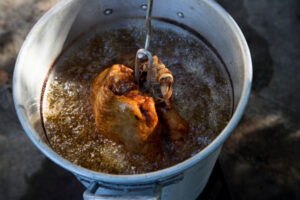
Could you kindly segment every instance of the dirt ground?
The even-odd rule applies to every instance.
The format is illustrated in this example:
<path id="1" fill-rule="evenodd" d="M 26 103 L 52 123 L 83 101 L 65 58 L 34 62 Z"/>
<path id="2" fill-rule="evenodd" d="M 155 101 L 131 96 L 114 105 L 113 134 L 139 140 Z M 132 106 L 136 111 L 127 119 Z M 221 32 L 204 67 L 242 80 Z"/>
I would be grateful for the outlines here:
<path id="1" fill-rule="evenodd" d="M 225 144 L 219 160 L 231 194 L 232 199 L 300 199 L 300 113 L 300 50 L 300 1 L 296 0 L 275 1 L 263 0 L 219 0 L 218 2 L 230 13 L 240 26 L 246 37 L 252 54 L 254 75 L 251 97 L 242 120 Z M 0 186 L 0 199 L 82 199 L 83 187 L 72 174 L 62 169 L 47 159 L 31 142 L 23 130 L 18 120 L 13 106 L 11 81 L 17 54 L 29 30 L 40 17 L 59 0 L 0 0 Z"/>

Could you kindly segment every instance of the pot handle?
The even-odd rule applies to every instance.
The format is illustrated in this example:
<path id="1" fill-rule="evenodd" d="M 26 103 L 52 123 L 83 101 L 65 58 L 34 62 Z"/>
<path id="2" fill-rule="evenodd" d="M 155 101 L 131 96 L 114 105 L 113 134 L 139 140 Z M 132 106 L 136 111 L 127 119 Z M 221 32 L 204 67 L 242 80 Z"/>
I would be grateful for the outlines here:
<path id="1" fill-rule="evenodd" d="M 83 194 L 83 196 L 84 200 L 134 200 L 160 200 L 161 198 L 161 187 L 159 187 L 151 194 L 147 194 L 147 195 L 140 193 L 142 194 L 130 194 L 128 193 L 124 195 L 102 195 L 96 194 L 97 189 L 98 191 L 99 185 L 97 182 L 94 182 L 90 184 L 90 185 L 87 189 Z"/>

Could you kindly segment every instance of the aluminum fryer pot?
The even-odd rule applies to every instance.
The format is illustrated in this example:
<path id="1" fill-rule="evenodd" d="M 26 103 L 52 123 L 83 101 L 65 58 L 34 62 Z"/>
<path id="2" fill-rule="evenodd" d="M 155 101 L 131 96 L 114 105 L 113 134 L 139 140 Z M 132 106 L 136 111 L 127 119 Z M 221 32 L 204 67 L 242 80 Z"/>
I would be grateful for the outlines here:
<path id="1" fill-rule="evenodd" d="M 17 58 L 13 80 L 13 93 L 16 110 L 23 127 L 32 141 L 46 156 L 59 165 L 74 174 L 87 188 L 84 194 L 84 199 L 173 199 L 195 199 L 201 192 L 206 184 L 224 142 L 235 127 L 240 119 L 246 105 L 250 90 L 252 77 L 252 67 L 249 49 L 242 33 L 237 25 L 227 12 L 212 0 L 174 0 L 154 1 L 153 10 L 153 19 L 163 19 L 188 27 L 205 38 L 218 53 L 227 67 L 232 80 L 234 93 L 234 112 L 230 121 L 216 139 L 203 150 L 194 156 L 174 166 L 161 170 L 149 173 L 134 175 L 115 175 L 102 173 L 89 170 L 76 165 L 65 159 L 52 150 L 48 144 L 43 131 L 40 114 L 40 99 L 43 83 L 51 65 L 65 47 L 78 37 L 96 25 L 108 29 L 112 26 L 126 26 L 128 18 L 141 18 L 145 16 L 145 10 L 143 5 L 148 2 L 144 0 L 63 0 L 43 16 L 32 29 L 28 35 Z M 160 26 L 154 22 L 152 26 Z M 144 22 L 140 25 L 144 26 Z"/>

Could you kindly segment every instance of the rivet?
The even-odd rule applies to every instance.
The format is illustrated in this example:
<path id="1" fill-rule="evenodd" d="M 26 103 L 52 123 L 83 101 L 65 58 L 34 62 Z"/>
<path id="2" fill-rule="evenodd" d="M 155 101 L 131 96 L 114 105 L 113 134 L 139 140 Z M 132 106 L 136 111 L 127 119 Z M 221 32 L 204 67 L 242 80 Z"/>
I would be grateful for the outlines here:
<path id="1" fill-rule="evenodd" d="M 147 10 L 147 4 L 143 4 L 139 7 L 143 10 Z"/>
<path id="2" fill-rule="evenodd" d="M 177 16 L 181 18 L 184 18 L 184 14 L 181 12 L 177 12 Z"/>
<path id="3" fill-rule="evenodd" d="M 109 15 L 113 13 L 113 10 L 111 9 L 106 9 L 105 11 L 104 9 L 104 14 L 107 15 Z"/>

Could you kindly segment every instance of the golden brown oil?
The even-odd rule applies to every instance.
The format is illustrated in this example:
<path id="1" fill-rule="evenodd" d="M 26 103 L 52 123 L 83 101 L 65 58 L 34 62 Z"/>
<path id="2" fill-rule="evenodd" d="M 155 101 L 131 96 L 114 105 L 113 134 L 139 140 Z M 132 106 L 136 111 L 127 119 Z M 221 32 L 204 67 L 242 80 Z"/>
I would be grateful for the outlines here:
<path id="1" fill-rule="evenodd" d="M 169 167 L 194 155 L 200 151 L 212 141 L 222 130 L 230 120 L 232 109 L 232 88 L 229 77 L 226 72 L 225 67 L 212 50 L 205 45 L 202 41 L 190 34 L 180 34 L 171 30 L 154 29 L 151 41 L 151 52 L 155 55 L 173 72 L 174 82 L 172 99 L 176 109 L 182 117 L 189 123 L 190 129 L 188 140 L 180 155 L 175 156 L 168 153 L 168 144 L 164 141 L 164 153 L 162 158 L 150 163 L 144 156 L 124 151 L 124 146 L 109 140 L 102 136 L 96 128 L 89 100 L 89 92 L 90 86 L 95 77 L 105 68 L 117 63 L 126 65 L 131 67 L 137 50 L 143 46 L 144 34 L 134 27 L 128 29 L 117 29 L 91 35 L 78 41 L 63 53 L 53 67 L 46 85 L 43 103 L 43 115 L 46 133 L 53 149 L 62 156 L 72 162 L 86 168 L 107 173 L 120 174 L 133 174 L 149 172 Z"/>

